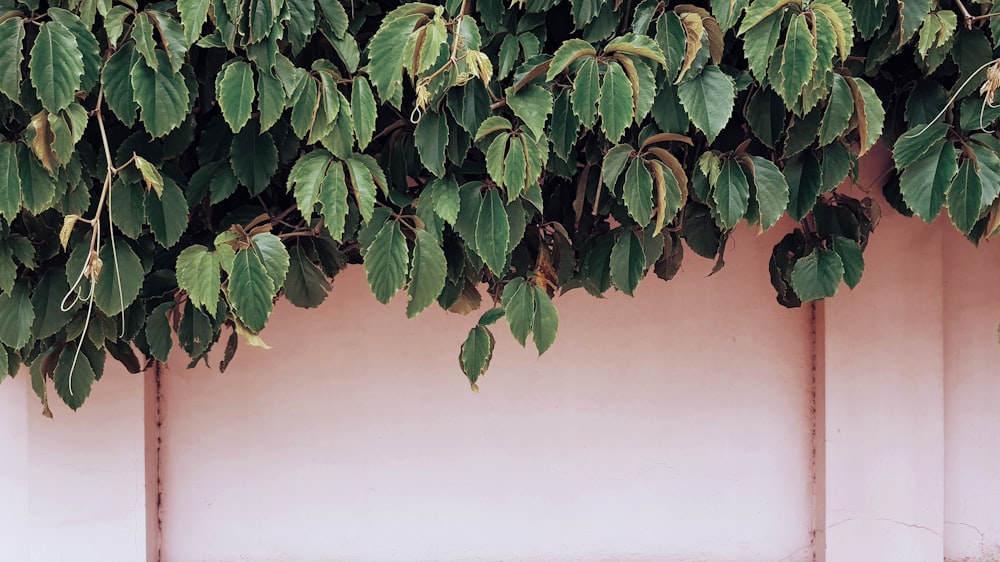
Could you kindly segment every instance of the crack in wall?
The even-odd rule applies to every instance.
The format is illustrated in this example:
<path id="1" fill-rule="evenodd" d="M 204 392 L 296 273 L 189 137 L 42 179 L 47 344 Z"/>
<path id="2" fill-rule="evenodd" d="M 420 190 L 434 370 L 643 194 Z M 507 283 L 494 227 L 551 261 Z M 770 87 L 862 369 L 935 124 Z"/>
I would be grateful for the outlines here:
<path id="1" fill-rule="evenodd" d="M 839 521 L 826 527 L 826 531 L 845 523 L 862 521 L 875 522 L 885 522 L 929 532 L 938 537 L 943 537 L 943 533 L 922 525 L 907 523 L 889 518 L 848 518 Z"/>

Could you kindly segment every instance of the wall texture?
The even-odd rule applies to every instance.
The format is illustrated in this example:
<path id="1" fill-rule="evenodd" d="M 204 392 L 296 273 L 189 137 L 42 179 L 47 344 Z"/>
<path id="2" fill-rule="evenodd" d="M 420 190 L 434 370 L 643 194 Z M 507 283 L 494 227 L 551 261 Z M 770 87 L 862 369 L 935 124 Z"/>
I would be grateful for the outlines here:
<path id="1" fill-rule="evenodd" d="M 458 345 L 474 321 L 433 311 L 406 321 L 402 299 L 382 307 L 370 296 L 357 267 L 344 273 L 320 311 L 301 311 L 282 303 L 264 337 L 273 350 L 243 347 L 225 375 L 204 367 L 188 371 L 179 355 L 161 372 L 137 376 L 110 369 L 79 414 L 55 407 L 55 420 L 44 419 L 24 375 L 0 386 L 0 561 L 61 561 L 579 560 L 901 562 L 1000 561 L 1000 346 L 996 339 L 1000 317 L 1000 249 L 973 248 L 944 224 L 928 228 L 887 211 L 867 252 L 869 265 L 860 286 L 818 306 L 786 311 L 774 302 L 765 267 L 771 246 L 791 224 L 762 235 L 738 229 L 724 270 L 706 279 L 712 264 L 691 255 L 674 282 L 646 281 L 633 300 L 616 294 L 600 302 L 574 291 L 558 299 L 561 332 L 555 346 L 542 358 L 517 346 L 501 324 L 492 367 L 474 395 L 457 367 Z"/>

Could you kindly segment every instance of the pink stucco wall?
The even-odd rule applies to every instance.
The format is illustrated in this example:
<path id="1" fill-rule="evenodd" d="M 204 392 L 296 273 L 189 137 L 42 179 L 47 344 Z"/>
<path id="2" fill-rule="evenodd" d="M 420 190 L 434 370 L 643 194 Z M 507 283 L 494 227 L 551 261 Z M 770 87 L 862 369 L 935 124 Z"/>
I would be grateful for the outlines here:
<path id="1" fill-rule="evenodd" d="M 282 303 L 264 336 L 272 350 L 243 347 L 225 375 L 203 367 L 187 372 L 181 356 L 159 375 L 136 376 L 110 369 L 79 414 L 54 406 L 55 420 L 43 419 L 25 376 L 0 384 L 0 560 L 6 561 L 557 560 L 908 562 L 939 561 L 988 562 L 1000 559 L 1000 351 L 996 338 L 1000 315 L 1000 250 L 989 244 L 975 250 L 944 224 L 928 228 L 887 211 L 866 255 L 869 264 L 861 286 L 813 308 L 786 310 L 774 303 L 765 268 L 771 246 L 790 225 L 759 237 L 748 229 L 738 229 L 723 272 L 705 279 L 712 264 L 690 255 L 679 278 L 667 284 L 650 278 L 632 300 L 617 294 L 596 302 L 578 291 L 559 298 L 560 337 L 542 359 L 516 345 L 501 323 L 492 367 L 474 395 L 457 368 L 457 346 L 475 320 L 432 311 L 406 321 L 401 299 L 382 307 L 369 295 L 357 267 L 337 278 L 331 299 L 317 311 L 300 311 Z"/>

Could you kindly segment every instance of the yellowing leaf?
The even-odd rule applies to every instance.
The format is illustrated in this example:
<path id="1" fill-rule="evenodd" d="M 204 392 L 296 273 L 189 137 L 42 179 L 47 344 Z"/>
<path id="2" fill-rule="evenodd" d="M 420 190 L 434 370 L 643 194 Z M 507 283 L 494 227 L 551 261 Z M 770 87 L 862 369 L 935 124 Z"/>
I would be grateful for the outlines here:
<path id="1" fill-rule="evenodd" d="M 59 235 L 60 244 L 63 249 L 66 250 L 68 246 L 69 239 L 72 233 L 73 228 L 80 217 L 74 214 L 70 214 L 65 216 Z"/>

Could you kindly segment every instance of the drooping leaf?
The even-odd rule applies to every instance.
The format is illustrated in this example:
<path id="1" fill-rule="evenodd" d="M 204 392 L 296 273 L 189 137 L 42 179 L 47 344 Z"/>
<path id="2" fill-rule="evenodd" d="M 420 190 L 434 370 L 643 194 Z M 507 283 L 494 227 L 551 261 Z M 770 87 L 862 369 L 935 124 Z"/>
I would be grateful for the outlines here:
<path id="1" fill-rule="evenodd" d="M 641 158 L 634 158 L 626 171 L 623 189 L 623 198 L 629 212 L 640 226 L 645 227 L 651 220 L 653 213 L 653 180 Z"/>
<path id="2" fill-rule="evenodd" d="M 118 238 L 112 246 L 110 239 L 101 250 L 99 255 L 104 264 L 94 289 L 94 302 L 106 315 L 113 316 L 120 313 L 133 303 L 137 297 L 144 281 L 144 272 L 141 262 L 125 239 Z"/>
<path id="3" fill-rule="evenodd" d="M 631 85 L 619 62 L 613 61 L 607 64 L 607 69 L 602 82 L 598 104 L 603 129 L 608 139 L 612 142 L 618 142 L 624 134 L 625 130 L 633 120 L 634 110 Z M 585 117 L 581 115 L 581 121 Z"/>
<path id="4" fill-rule="evenodd" d="M 610 264 L 610 277 L 613 285 L 627 295 L 631 296 L 646 272 L 646 258 L 642 244 L 634 232 L 627 230 L 621 234 L 611 251 Z"/>
<path id="5" fill-rule="evenodd" d="M 151 68 L 140 56 L 136 58 L 131 70 L 131 84 L 134 91 L 134 98 L 140 108 L 140 118 L 149 134 L 155 138 L 162 137 L 180 125 L 188 114 L 190 106 L 189 91 L 182 74 L 172 72 L 167 56 L 162 50 L 156 50 L 156 58 L 159 62 L 156 69 Z"/>
<path id="6" fill-rule="evenodd" d="M 415 143 L 425 167 L 437 177 L 443 177 L 445 172 L 446 149 L 448 144 L 449 134 L 447 119 L 444 114 L 429 111 L 422 116 L 415 129 L 414 134 Z"/>
<path id="7" fill-rule="evenodd" d="M 499 276 L 503 275 L 507 257 L 507 249 L 510 233 L 510 227 L 506 211 L 497 190 L 489 190 L 483 198 L 477 217 L 475 235 L 478 253 L 489 268 L 494 274 Z"/>
<path id="8" fill-rule="evenodd" d="M 305 215 L 311 215 L 314 206 L 320 197 L 320 190 L 328 168 L 333 160 L 333 156 L 325 150 L 320 149 L 307 153 L 298 159 L 289 173 L 287 182 L 288 190 L 293 192 L 298 207 Z"/>
<path id="9" fill-rule="evenodd" d="M 52 374 L 54 385 L 57 393 L 66 405 L 75 411 L 81 407 L 90 394 L 93 384 L 98 377 L 86 353 L 76 353 L 77 343 L 65 346 L 59 355 L 58 361 Z"/>
<path id="10" fill-rule="evenodd" d="M 364 150 L 371 141 L 376 127 L 377 107 L 371 87 L 367 79 L 362 76 L 357 76 L 352 83 L 351 106 L 354 119 L 355 131 L 359 149 Z"/>
<path id="11" fill-rule="evenodd" d="M 535 302 L 535 311 L 532 329 L 534 342 L 539 355 L 546 352 L 554 342 L 558 331 L 558 318 L 557 311 L 549 296 L 541 287 L 533 287 Z"/>
<path id="12" fill-rule="evenodd" d="M 23 60 L 23 42 L 25 35 L 23 18 L 13 17 L 0 23 L 0 92 L 13 101 L 19 101 L 22 77 L 21 65 Z M 0 372 L 4 365 L 0 362 Z"/>
<path id="13" fill-rule="evenodd" d="M 348 197 L 348 191 L 343 166 L 338 162 L 333 162 L 324 178 L 319 196 L 319 201 L 322 206 L 322 211 L 327 229 L 331 236 L 336 240 L 340 240 L 343 236 L 346 225 L 346 219 L 349 212 Z"/>
<path id="14" fill-rule="evenodd" d="M 259 127 L 256 121 L 250 121 L 248 125 L 233 137 L 231 148 L 232 158 L 231 162 L 233 173 L 242 185 L 246 186 L 252 195 L 256 195 L 264 191 L 270 184 L 271 178 L 278 168 L 278 152 L 272 136 L 269 132 L 259 132 Z"/>
<path id="15" fill-rule="evenodd" d="M 101 78 L 105 93 L 105 100 L 108 106 L 125 125 L 131 126 L 135 121 L 139 106 L 134 97 L 134 92 L 131 79 L 131 72 L 139 56 L 134 47 L 134 43 L 129 42 L 125 44 L 108 59 L 103 68 Z"/>
<path id="16" fill-rule="evenodd" d="M 839 74 L 834 74 L 833 87 L 819 128 L 819 140 L 820 146 L 825 146 L 841 135 L 846 131 L 854 111 L 854 102 L 846 82 Z"/>
<path id="17" fill-rule="evenodd" d="M 213 311 L 217 305 L 221 283 L 221 274 L 219 258 L 216 253 L 201 245 L 193 245 L 186 248 L 178 255 L 175 269 L 178 287 L 186 292 L 193 303 L 206 311 Z"/>
<path id="18" fill-rule="evenodd" d="M 20 208 L 21 190 L 21 182 L 17 152 L 17 147 L 14 143 L 0 142 L 0 215 L 9 222 L 15 218 Z"/>
<path id="19" fill-rule="evenodd" d="M 275 292 L 283 285 L 289 266 L 289 254 L 284 244 L 278 236 L 268 232 L 255 234 L 251 240 L 253 247 L 264 266 L 272 282 Z"/>
<path id="20" fill-rule="evenodd" d="M 971 160 L 965 160 L 959 168 L 954 180 L 945 193 L 949 216 L 956 228 L 964 234 L 968 234 L 980 217 L 983 186 L 975 165 Z"/>
<path id="21" fill-rule="evenodd" d="M 840 236 L 835 236 L 833 240 L 833 250 L 840 256 L 844 269 L 843 277 L 846 284 L 852 289 L 859 284 L 864 271 L 864 261 L 861 248 L 856 241 Z"/>
<path id="22" fill-rule="evenodd" d="M 26 280 L 18 280 L 12 292 L 0 294 L 0 342 L 14 349 L 19 349 L 27 344 L 31 337 L 31 330 L 35 317 L 34 307 L 30 299 L 30 286 Z"/>
<path id="23" fill-rule="evenodd" d="M 918 126 L 899 137 L 893 148 L 893 158 L 897 169 L 901 170 L 907 167 L 930 151 L 931 147 L 939 143 L 945 136 L 948 131 L 948 126 L 943 123 L 936 123 L 928 127 Z"/>
<path id="24" fill-rule="evenodd" d="M 750 159 L 753 165 L 753 179 L 761 228 L 765 230 L 774 225 L 783 214 L 789 203 L 789 187 L 784 175 L 771 161 L 757 156 L 751 156 Z"/>
<path id="25" fill-rule="evenodd" d="M 444 288 L 447 270 L 447 264 L 444 252 L 435 238 L 425 230 L 417 229 L 416 233 L 408 291 L 408 298 L 406 313 L 408 317 L 414 317 L 434 302 Z"/>
<path id="26" fill-rule="evenodd" d="M 835 250 L 816 249 L 807 256 L 798 260 L 791 271 L 791 283 L 796 294 L 802 302 L 822 299 L 834 296 L 844 275 L 844 265 L 839 255 Z"/>
<path id="27" fill-rule="evenodd" d="M 231 303 L 238 317 L 249 330 L 255 333 L 259 332 L 265 327 L 273 307 L 273 296 L 275 292 L 275 288 L 265 266 L 254 249 L 245 249 L 237 252 L 229 278 L 229 292 Z"/>
<path id="28" fill-rule="evenodd" d="M 715 66 L 710 66 L 705 68 L 703 72 L 693 79 L 683 83 L 678 88 L 678 95 L 680 100 L 695 126 L 703 132 L 712 143 L 728 122 L 732 114 L 735 101 L 735 86 L 733 80 Z"/>
<path id="29" fill-rule="evenodd" d="M 721 171 L 715 185 L 713 196 L 721 227 L 725 229 L 732 229 L 746 213 L 749 200 L 749 184 L 743 170 L 733 158 L 723 160 Z"/>
<path id="30" fill-rule="evenodd" d="M 57 112 L 68 106 L 74 100 L 74 94 L 80 86 L 84 71 L 84 61 L 75 37 L 70 30 L 57 21 L 49 21 L 41 25 L 30 54 L 29 67 L 31 81 L 44 108 L 51 113 Z"/>
<path id="31" fill-rule="evenodd" d="M 821 169 L 818 162 L 811 152 L 803 152 L 788 160 L 783 170 L 783 174 L 787 181 L 789 189 L 789 196 L 788 213 L 795 220 L 801 220 L 814 206 L 821 187 Z"/>
<path id="32" fill-rule="evenodd" d="M 596 121 L 597 113 L 597 105 L 600 94 L 598 63 L 595 58 L 584 58 L 578 70 L 571 95 L 572 109 L 586 129 L 591 129 Z"/>
<path id="33" fill-rule="evenodd" d="M 531 333 L 533 325 L 536 305 L 533 287 L 519 278 L 515 278 L 506 285 L 502 294 L 503 309 L 511 332 L 515 339 L 522 347 L 526 345 L 527 337 Z"/>
<path id="34" fill-rule="evenodd" d="M 815 41 L 805 14 L 798 14 L 793 17 L 787 29 L 785 43 L 779 72 L 782 80 L 777 90 L 789 108 L 793 107 L 801 95 L 803 87 L 808 83 L 817 60 L 817 51 Z"/>
<path id="35" fill-rule="evenodd" d="M 536 85 L 529 85 L 515 92 L 512 88 L 507 90 L 507 103 L 516 116 L 523 121 L 536 140 L 545 136 L 545 124 L 548 116 L 553 112 L 553 100 L 552 93 L 548 90 Z"/>
<path id="36" fill-rule="evenodd" d="M 206 20 L 211 0 L 177 0 L 177 9 L 181 17 L 181 22 L 183 26 L 185 38 L 189 45 L 195 42 L 201 34 L 202 27 Z"/>
<path id="37" fill-rule="evenodd" d="M 489 366 L 495 344 L 495 340 L 492 334 L 486 327 L 478 325 L 471 329 L 460 350 L 459 359 L 460 366 L 463 372 L 469 380 L 475 391 L 477 381 L 485 372 Z"/>
<path id="38" fill-rule="evenodd" d="M 918 159 L 903 171 L 900 177 L 899 184 L 903 199 L 916 216 L 928 224 L 936 218 L 945 202 L 945 194 L 948 186 L 958 171 L 957 152 L 953 145 L 945 140 L 941 140 L 927 151 L 926 156 Z"/>
<path id="39" fill-rule="evenodd" d="M 310 261 L 300 245 L 295 245 L 290 252 L 290 263 L 285 285 L 285 297 L 294 305 L 301 308 L 314 308 L 319 306 L 326 298 L 331 287 L 325 276 L 315 264 Z"/>
<path id="40" fill-rule="evenodd" d="M 216 89 L 218 102 L 223 116 L 234 133 L 241 131 L 250 118 L 256 94 L 253 78 L 253 71 L 250 65 L 243 61 L 238 60 L 225 65 L 221 73 L 217 76 Z"/>
<path id="41" fill-rule="evenodd" d="M 183 192 L 175 182 L 168 177 L 164 177 L 164 187 L 162 196 L 158 197 L 153 193 L 147 193 L 145 199 L 146 220 L 158 242 L 165 248 L 169 248 L 178 242 L 181 236 L 188 226 L 188 207 Z"/>
<path id="42" fill-rule="evenodd" d="M 405 284 L 409 265 L 408 261 L 409 257 L 404 236 L 397 221 L 391 220 L 384 224 L 365 254 L 365 261 L 364 265 L 368 283 L 376 299 L 383 304 L 388 303 Z"/>

